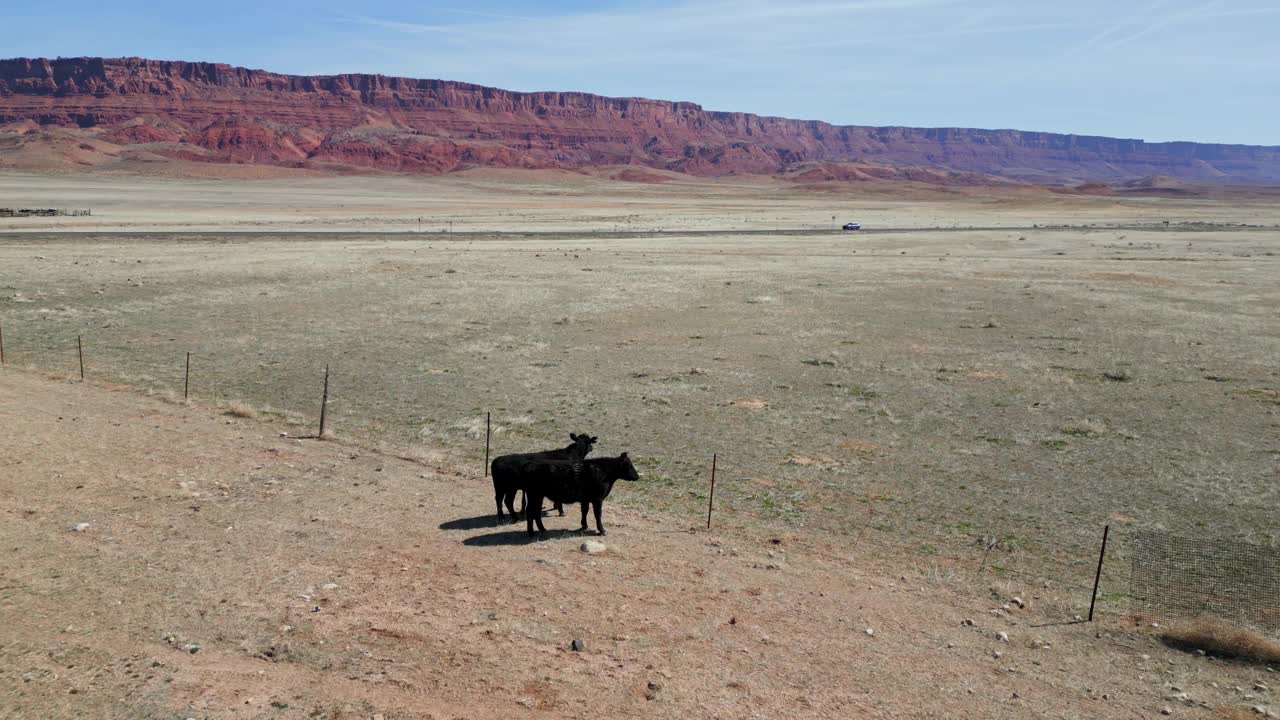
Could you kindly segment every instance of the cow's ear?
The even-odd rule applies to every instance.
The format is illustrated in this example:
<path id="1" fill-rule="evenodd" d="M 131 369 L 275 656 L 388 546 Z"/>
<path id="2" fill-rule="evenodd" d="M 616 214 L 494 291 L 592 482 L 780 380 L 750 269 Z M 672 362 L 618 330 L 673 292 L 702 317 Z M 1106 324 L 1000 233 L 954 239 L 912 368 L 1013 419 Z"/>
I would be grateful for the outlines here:
<path id="1" fill-rule="evenodd" d="M 628 453 L 624 452 L 620 455 L 621 460 L 622 459 L 629 459 L 628 457 Z"/>
<path id="2" fill-rule="evenodd" d="M 571 440 L 575 441 L 579 438 L 578 437 L 575 433 L 570 433 L 570 436 Z"/>
<path id="3" fill-rule="evenodd" d="M 590 442 L 594 443 L 598 441 L 598 437 L 594 436 L 593 436 L 591 437 L 590 438 Z"/>

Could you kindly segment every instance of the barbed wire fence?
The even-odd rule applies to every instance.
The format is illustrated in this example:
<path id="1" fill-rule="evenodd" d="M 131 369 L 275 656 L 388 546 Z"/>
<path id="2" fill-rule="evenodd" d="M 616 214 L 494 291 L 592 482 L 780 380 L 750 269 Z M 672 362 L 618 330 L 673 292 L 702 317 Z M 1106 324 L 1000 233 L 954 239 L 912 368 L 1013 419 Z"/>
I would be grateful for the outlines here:
<path id="1" fill-rule="evenodd" d="M 1113 527 L 1109 543 L 1101 548 L 1103 527 L 1082 525 L 1038 533 L 1035 548 L 1010 540 L 1027 532 L 989 514 L 978 526 L 964 507 L 912 498 L 890 502 L 869 491 L 858 500 L 864 511 L 844 521 L 853 549 L 874 548 L 887 557 L 915 556 L 936 574 L 953 573 L 1045 596 L 1064 622 L 1082 622 L 1095 603 L 1106 613 L 1146 618 L 1214 619 L 1271 632 L 1280 631 L 1280 549 L 1238 540 L 1180 536 L 1153 530 Z M 102 379 L 165 394 L 173 401 L 201 398 L 223 405 L 249 397 L 268 415 L 287 421 L 296 437 L 320 436 L 322 412 L 337 431 L 358 438 L 377 438 L 390 426 L 420 423 L 419 390 L 399 392 L 394 412 L 403 412 L 405 423 L 369 416 L 379 409 L 343 392 L 350 378 L 335 364 L 331 388 L 326 365 L 291 366 L 261 353 L 246 367 L 242 354 L 205 349 L 193 353 L 170 341 L 130 341 L 122 346 L 96 345 L 91 335 L 23 337 L 0 323 L 0 365 L 28 367 L 72 379 Z M 706 470 L 688 464 L 683 480 L 690 505 L 707 502 L 698 513 L 718 526 L 724 516 L 738 523 L 754 522 L 760 514 L 739 502 L 734 480 L 750 477 L 727 453 L 706 449 Z M 473 408 L 479 421 L 455 428 L 468 448 L 459 455 L 483 478 L 482 451 L 493 440 L 483 404 Z M 881 518 L 914 517 L 918 532 L 903 534 L 880 529 Z M 519 428 L 531 441 L 546 428 Z M 504 403 L 501 394 L 482 399 L 485 404 Z M 710 484 L 713 466 L 719 479 L 713 495 Z M 963 526 L 971 529 L 966 534 L 942 529 Z M 431 441 L 449 441 L 437 433 Z"/>

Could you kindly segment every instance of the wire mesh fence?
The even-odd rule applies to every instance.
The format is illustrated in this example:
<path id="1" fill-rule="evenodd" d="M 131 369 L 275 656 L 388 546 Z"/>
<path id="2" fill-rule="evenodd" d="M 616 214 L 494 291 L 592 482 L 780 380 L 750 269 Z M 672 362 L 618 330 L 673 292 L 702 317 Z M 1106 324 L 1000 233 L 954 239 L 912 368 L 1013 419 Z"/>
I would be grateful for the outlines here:
<path id="1" fill-rule="evenodd" d="M 1131 576 L 1129 594 L 1133 612 L 1144 617 L 1185 620 L 1211 619 L 1270 632 L 1280 631 L 1280 552 L 1274 547 L 1232 539 L 1183 536 L 1162 531 L 1140 530 L 1132 533 L 1130 556 Z"/>

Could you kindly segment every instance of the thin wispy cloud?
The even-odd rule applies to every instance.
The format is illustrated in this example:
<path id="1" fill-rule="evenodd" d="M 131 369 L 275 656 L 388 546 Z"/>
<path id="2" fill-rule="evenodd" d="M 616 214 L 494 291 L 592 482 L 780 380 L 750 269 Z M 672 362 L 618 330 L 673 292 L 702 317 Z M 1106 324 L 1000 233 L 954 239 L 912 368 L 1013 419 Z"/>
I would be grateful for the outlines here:
<path id="1" fill-rule="evenodd" d="M 1193 8 L 1167 14 L 1148 24 L 1134 32 L 1110 41 L 1101 47 L 1100 52 L 1107 52 L 1117 49 L 1174 24 L 1185 21 L 1211 17 L 1208 12 L 1222 3 L 1214 0 Z"/>
<path id="2" fill-rule="evenodd" d="M 1124 20 L 1107 22 L 1100 31 L 1092 35 L 1084 42 L 1072 48 L 1067 54 L 1074 55 L 1085 52 L 1104 43 L 1107 39 L 1122 32 L 1142 25 L 1144 21 L 1161 8 L 1169 5 L 1172 0 L 1155 0 L 1139 9 L 1127 14 Z"/>
<path id="3" fill-rule="evenodd" d="M 494 19 L 515 20 L 532 20 L 532 17 L 527 16 L 487 12 L 466 9 L 447 7 L 436 8 L 441 11 L 457 15 L 462 15 Z"/>

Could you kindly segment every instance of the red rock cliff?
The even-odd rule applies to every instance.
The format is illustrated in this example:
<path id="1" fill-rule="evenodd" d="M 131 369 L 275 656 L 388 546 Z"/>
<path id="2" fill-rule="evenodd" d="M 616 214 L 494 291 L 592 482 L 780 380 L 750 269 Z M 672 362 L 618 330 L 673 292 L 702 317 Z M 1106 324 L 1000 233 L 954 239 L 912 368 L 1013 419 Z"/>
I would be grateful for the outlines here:
<path id="1" fill-rule="evenodd" d="M 218 64 L 139 59 L 139 58 L 0 59 L 0 123 L 24 122 L 85 128 L 121 144 L 149 143 L 158 152 L 204 160 L 294 164 L 336 162 L 412 172 L 442 172 L 474 165 L 545 167 L 632 163 L 705 175 L 778 172 L 795 163 L 811 161 L 860 161 L 933 167 L 1048 182 L 1110 179 L 1160 174 L 1199 180 L 1245 183 L 1280 183 L 1280 147 L 1173 143 L 1003 130 L 845 126 L 729 112 L 707 112 L 696 104 L 562 92 L 519 93 L 458 82 L 363 75 L 291 76 Z"/>

